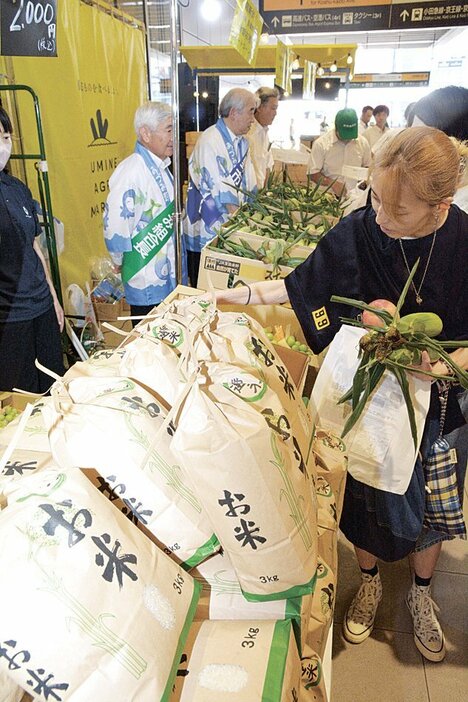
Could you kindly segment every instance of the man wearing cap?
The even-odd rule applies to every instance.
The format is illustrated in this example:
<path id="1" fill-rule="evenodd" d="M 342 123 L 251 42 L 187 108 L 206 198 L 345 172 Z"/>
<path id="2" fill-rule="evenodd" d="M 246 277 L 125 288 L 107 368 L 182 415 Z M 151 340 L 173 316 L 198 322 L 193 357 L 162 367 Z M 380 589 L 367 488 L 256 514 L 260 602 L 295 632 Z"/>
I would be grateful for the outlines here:
<path id="1" fill-rule="evenodd" d="M 313 181 L 319 182 L 323 185 L 331 185 L 331 189 L 339 196 L 357 185 L 357 180 L 342 175 L 343 166 L 368 167 L 371 161 L 371 153 L 369 144 L 364 137 L 358 135 L 358 118 L 354 109 L 347 108 L 337 112 L 335 119 L 335 127 L 331 130 L 314 141 L 308 164 L 308 174 Z"/>

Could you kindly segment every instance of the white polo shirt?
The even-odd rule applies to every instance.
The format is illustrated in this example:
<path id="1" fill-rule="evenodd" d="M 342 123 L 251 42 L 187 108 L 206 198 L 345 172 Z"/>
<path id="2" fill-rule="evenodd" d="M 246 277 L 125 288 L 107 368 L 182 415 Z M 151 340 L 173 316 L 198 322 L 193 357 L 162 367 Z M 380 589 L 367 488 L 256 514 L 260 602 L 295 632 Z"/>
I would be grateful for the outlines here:
<path id="1" fill-rule="evenodd" d="M 383 137 L 385 133 L 389 131 L 390 128 L 386 126 L 383 130 L 376 125 L 368 128 L 363 135 L 367 140 L 369 144 L 372 152 L 376 143 Z"/>
<path id="2" fill-rule="evenodd" d="M 255 171 L 258 189 L 264 186 L 267 169 L 272 169 L 274 165 L 274 159 L 270 147 L 270 143 L 268 133 L 268 127 L 264 127 L 255 119 L 246 136 L 249 142 L 250 150 L 250 155 Z"/>
<path id="3" fill-rule="evenodd" d="M 369 167 L 371 160 L 371 154 L 369 145 L 365 138 L 360 136 L 348 142 L 339 141 L 334 128 L 317 139 L 313 142 L 308 164 L 308 174 L 322 173 L 325 177 L 336 178 L 341 182 L 345 182 L 347 190 L 352 189 L 357 183 L 356 179 L 345 178 L 341 175 L 343 166 L 348 166 Z"/>

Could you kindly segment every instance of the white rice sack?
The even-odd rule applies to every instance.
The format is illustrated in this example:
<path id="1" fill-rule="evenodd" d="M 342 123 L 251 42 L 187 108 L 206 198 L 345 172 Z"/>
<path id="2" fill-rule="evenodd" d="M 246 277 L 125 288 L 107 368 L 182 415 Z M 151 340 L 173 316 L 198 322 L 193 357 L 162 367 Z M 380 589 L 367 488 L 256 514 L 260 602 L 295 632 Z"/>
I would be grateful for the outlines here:
<path id="1" fill-rule="evenodd" d="M 125 354 L 126 346 L 113 349 L 101 349 L 97 351 L 85 361 L 79 361 L 72 365 L 63 377 L 64 382 L 76 377 L 85 376 L 100 376 L 107 377 L 120 375 L 119 368 L 120 361 Z"/>
<path id="2" fill-rule="evenodd" d="M 313 590 L 316 566 L 316 503 L 298 441 L 281 423 L 287 417 L 277 395 L 268 386 L 260 374 L 255 375 L 226 364 L 202 364 L 198 381 L 192 385 L 178 416 L 177 427 L 171 445 L 190 478 L 219 538 L 233 565 L 245 597 L 250 600 L 286 599 L 307 594 Z"/>
<path id="3" fill-rule="evenodd" d="M 169 445 L 173 428 L 163 426 L 167 412 L 154 395 L 134 381 L 127 378 L 78 377 L 65 384 L 58 381 L 51 390 L 55 405 L 55 411 L 49 411 L 47 415 L 52 453 L 58 464 L 64 468 L 71 465 L 83 468 L 94 468 L 123 500 L 137 518 L 176 559 L 188 567 L 195 566 L 220 547 L 200 502 L 171 452 Z"/>
<path id="4" fill-rule="evenodd" d="M 304 645 L 311 608 L 312 594 L 285 600 L 261 601 L 249 601 L 244 598 L 237 576 L 227 554 L 223 552 L 215 555 L 189 572 L 200 584 L 202 589 L 195 616 L 195 620 L 218 620 L 222 619 L 231 620 L 242 620 L 255 619 L 268 620 L 291 619 L 299 650 Z"/>
<path id="5" fill-rule="evenodd" d="M 0 582 L 0 671 L 5 672 L 36 699 L 45 701 L 98 702 L 167 700 L 173 684 L 184 643 L 197 604 L 199 587 L 187 573 L 165 555 L 101 495 L 76 468 L 65 473 L 57 469 L 48 469 L 18 482 L 16 491 L 10 495 L 7 507 L 0 512 L 0 561 L 3 567 Z"/>
<path id="6" fill-rule="evenodd" d="M 17 685 L 13 680 L 0 670 L 0 702 L 21 702 L 24 692 L 24 690 Z"/>
<path id="7" fill-rule="evenodd" d="M 236 702 L 293 702 L 298 699 L 301 670 L 300 662 L 290 620 L 268 621 L 249 620 L 245 621 L 206 621 L 202 623 L 192 650 L 188 651 L 184 669 L 188 672 L 183 678 L 183 685 L 180 702 L 222 702 L 232 699 Z M 180 699 L 174 696 L 173 700 Z"/>

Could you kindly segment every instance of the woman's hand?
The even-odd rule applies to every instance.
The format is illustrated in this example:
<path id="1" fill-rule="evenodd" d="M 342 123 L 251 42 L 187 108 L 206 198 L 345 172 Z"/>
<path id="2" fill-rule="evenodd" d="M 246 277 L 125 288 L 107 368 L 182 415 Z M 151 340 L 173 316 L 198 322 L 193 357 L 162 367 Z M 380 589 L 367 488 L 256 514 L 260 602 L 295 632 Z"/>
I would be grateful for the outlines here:
<path id="1" fill-rule="evenodd" d="M 430 376 L 425 373 L 434 373 L 433 366 L 431 363 L 429 355 L 427 351 L 422 351 L 421 358 L 421 363 L 417 365 L 408 366 L 408 370 L 414 376 L 422 380 L 430 382 L 434 379 Z"/>
<path id="2" fill-rule="evenodd" d="M 54 308 L 58 324 L 61 332 L 63 331 L 64 327 L 64 311 L 55 294 L 53 297 L 54 304 Z"/>

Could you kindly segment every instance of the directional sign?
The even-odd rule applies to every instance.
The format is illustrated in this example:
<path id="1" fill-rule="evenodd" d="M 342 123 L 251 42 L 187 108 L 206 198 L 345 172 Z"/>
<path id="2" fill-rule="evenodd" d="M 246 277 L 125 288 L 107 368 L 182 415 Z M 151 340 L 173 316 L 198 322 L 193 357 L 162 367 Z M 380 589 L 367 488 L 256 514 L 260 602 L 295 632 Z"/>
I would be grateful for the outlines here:
<path id="1" fill-rule="evenodd" d="M 468 0 L 462 0 L 456 3 L 452 0 L 431 1 L 423 0 L 378 0 L 378 4 L 373 4 L 373 0 L 259 0 L 259 10 L 270 32 L 277 34 L 289 34 L 309 32 L 343 32 L 397 28 L 415 29 L 430 27 L 460 26 L 468 24 Z"/>
<path id="2" fill-rule="evenodd" d="M 428 2 L 419 2 L 416 0 L 412 2 L 405 0 L 394 0 L 392 7 L 390 28 L 395 29 L 399 28 L 410 29 L 415 29 L 431 27 L 458 26 L 462 26 L 468 24 L 468 0 L 457 2 L 447 0 Z"/>
<path id="3" fill-rule="evenodd" d="M 415 73 L 409 72 L 401 73 L 375 74 L 356 74 L 350 83 L 350 88 L 375 87 L 420 87 L 429 85 L 430 73 L 426 72 Z"/>

